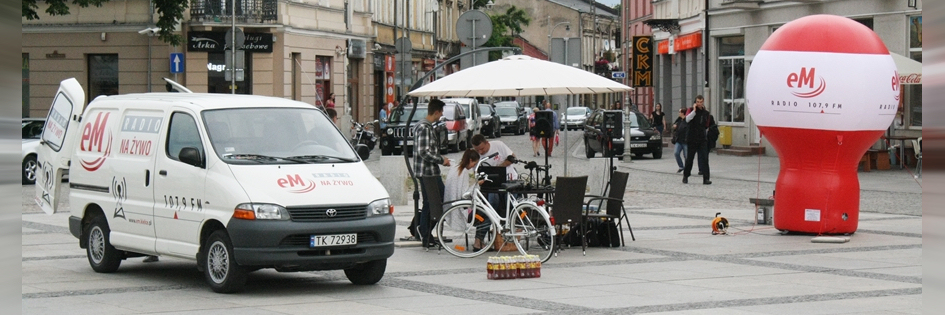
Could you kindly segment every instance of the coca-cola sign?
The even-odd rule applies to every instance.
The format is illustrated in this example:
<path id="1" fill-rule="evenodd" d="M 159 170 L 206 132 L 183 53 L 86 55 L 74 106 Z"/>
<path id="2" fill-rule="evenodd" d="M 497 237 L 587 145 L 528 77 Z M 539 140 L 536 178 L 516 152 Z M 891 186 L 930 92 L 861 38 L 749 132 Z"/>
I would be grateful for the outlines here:
<path id="1" fill-rule="evenodd" d="M 922 84 L 922 76 L 921 74 L 911 73 L 913 74 L 904 75 L 900 74 L 900 78 L 899 79 L 901 84 Z"/>

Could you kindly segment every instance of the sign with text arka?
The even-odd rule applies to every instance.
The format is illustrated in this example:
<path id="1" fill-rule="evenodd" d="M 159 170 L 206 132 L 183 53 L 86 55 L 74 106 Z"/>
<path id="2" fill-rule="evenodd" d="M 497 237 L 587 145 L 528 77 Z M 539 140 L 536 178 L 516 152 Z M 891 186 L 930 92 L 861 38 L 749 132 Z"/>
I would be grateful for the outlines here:
<path id="1" fill-rule="evenodd" d="M 225 32 L 214 32 L 192 31 L 187 34 L 187 52 L 224 52 L 226 43 Z M 249 52 L 260 52 L 271 53 L 273 48 L 273 34 L 269 33 L 246 33 L 244 42 L 240 49 Z"/>
<path id="2" fill-rule="evenodd" d="M 652 76 L 652 61 L 653 53 L 652 36 L 634 36 L 632 39 L 632 50 L 633 48 L 632 65 L 631 86 L 636 87 L 651 87 L 653 83 Z"/>

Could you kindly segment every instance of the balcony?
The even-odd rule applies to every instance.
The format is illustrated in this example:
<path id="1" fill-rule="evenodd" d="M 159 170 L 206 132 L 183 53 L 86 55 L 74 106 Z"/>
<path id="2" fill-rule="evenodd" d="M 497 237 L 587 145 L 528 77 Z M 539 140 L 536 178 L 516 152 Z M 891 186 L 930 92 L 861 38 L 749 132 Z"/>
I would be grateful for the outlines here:
<path id="1" fill-rule="evenodd" d="M 233 15 L 231 15 L 231 5 L 235 2 L 235 14 L 236 22 L 245 23 L 267 23 L 277 21 L 277 8 L 278 0 L 192 0 L 190 12 L 192 22 L 228 23 L 232 21 Z"/>

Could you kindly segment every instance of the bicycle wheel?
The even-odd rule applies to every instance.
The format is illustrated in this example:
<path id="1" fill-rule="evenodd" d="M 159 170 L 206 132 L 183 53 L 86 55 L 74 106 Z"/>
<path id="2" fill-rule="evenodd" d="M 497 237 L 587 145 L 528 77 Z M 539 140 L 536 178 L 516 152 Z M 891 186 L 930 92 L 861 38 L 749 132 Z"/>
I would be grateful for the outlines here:
<path id="1" fill-rule="evenodd" d="M 536 255 L 540 258 L 542 262 L 546 262 L 551 256 L 554 250 L 555 234 L 555 228 L 551 223 L 547 212 L 533 204 L 526 203 L 518 206 L 513 210 L 511 230 L 508 234 L 514 241 L 520 252 L 527 255 Z"/>
<path id="2" fill-rule="evenodd" d="M 451 254 L 460 257 L 467 258 L 477 256 L 487 251 L 492 245 L 495 240 L 496 231 L 498 231 L 496 224 L 491 221 L 484 210 L 481 205 L 477 205 L 475 211 L 472 211 L 471 203 L 462 203 L 453 206 L 447 210 L 437 224 L 436 232 L 440 239 L 451 239 L 451 243 L 444 243 L 442 248 Z M 482 247 L 477 249 L 475 243 L 477 238 L 480 240 Z"/>

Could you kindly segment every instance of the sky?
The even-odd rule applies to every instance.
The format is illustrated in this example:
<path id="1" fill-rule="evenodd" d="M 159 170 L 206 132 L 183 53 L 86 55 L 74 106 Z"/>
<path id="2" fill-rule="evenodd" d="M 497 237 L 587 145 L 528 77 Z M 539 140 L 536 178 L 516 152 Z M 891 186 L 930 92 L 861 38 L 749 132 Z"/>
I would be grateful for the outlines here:
<path id="1" fill-rule="evenodd" d="M 612 7 L 618 4 L 620 4 L 621 0 L 597 0 L 597 2 L 605 5 L 609 7 Z"/>

